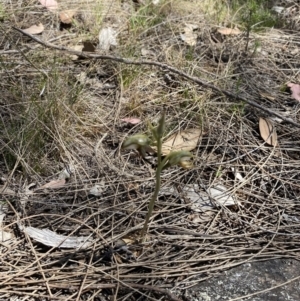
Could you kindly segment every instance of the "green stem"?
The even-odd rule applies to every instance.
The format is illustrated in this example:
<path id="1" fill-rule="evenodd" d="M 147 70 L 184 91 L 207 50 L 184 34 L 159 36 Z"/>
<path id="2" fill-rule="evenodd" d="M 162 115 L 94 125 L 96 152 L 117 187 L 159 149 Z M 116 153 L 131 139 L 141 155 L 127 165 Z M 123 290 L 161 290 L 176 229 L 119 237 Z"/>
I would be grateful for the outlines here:
<path id="1" fill-rule="evenodd" d="M 147 214 L 142 231 L 141 232 L 141 240 L 144 241 L 145 239 L 145 234 L 147 233 L 149 220 L 152 214 L 155 202 L 158 196 L 161 184 L 161 172 L 163 167 L 166 163 L 168 159 L 167 155 L 162 162 L 161 157 L 162 141 L 161 137 L 158 137 L 157 144 L 157 149 L 158 165 L 156 171 L 156 179 L 155 190 L 150 202 Z"/>

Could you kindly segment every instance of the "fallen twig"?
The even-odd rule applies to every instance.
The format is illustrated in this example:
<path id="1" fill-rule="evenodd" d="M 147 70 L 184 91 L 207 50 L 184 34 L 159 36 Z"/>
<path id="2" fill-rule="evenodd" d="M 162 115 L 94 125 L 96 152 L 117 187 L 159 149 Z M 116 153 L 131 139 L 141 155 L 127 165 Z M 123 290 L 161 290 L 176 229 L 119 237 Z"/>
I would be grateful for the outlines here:
<path id="1" fill-rule="evenodd" d="M 44 46 L 49 48 L 67 52 L 84 58 L 96 59 L 109 60 L 115 61 L 126 64 L 139 65 L 145 65 L 156 66 L 163 69 L 167 70 L 200 85 L 210 89 L 220 94 L 222 94 L 232 99 L 243 101 L 250 105 L 259 109 L 271 115 L 275 116 L 288 123 L 300 128 L 300 124 L 273 111 L 263 106 L 252 100 L 247 99 L 239 95 L 233 93 L 226 90 L 221 89 L 216 86 L 206 82 L 196 77 L 191 76 L 184 72 L 166 64 L 155 61 L 145 60 L 131 60 L 119 57 L 108 55 L 95 54 L 78 51 L 73 50 L 62 46 L 59 46 L 43 41 L 36 37 L 30 34 L 25 32 L 18 28 L 12 27 L 17 31 L 29 37 L 38 43 Z"/>

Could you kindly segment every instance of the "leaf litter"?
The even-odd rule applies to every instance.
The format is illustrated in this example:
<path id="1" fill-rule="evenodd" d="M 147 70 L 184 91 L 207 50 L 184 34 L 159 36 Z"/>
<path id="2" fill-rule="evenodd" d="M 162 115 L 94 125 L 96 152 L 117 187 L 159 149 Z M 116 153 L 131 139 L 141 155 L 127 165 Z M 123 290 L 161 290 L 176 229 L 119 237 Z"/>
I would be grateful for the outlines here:
<path id="1" fill-rule="evenodd" d="M 33 25 L 30 27 L 26 29 L 23 29 L 23 31 L 27 33 L 32 35 L 37 34 L 39 34 L 43 32 L 44 30 L 44 25 L 41 23 L 37 24 L 39 25 Z"/>
<path id="2" fill-rule="evenodd" d="M 53 0 L 39 0 L 40 3 L 49 10 L 52 11 L 54 11 L 58 9 L 58 5 L 57 1 Z"/>
<path id="3" fill-rule="evenodd" d="M 169 154 L 172 151 L 177 151 L 181 150 L 190 151 L 196 148 L 200 138 L 202 134 L 202 130 L 198 128 L 191 128 L 193 129 L 188 129 L 181 131 L 179 131 L 174 134 L 165 141 L 163 142 L 162 147 L 162 154 L 165 155 Z"/>
<path id="4" fill-rule="evenodd" d="M 298 101 L 300 102 L 300 86 L 299 84 L 289 83 L 287 85 L 290 89 L 292 93 L 292 98 L 293 98 Z"/>
<path id="5" fill-rule="evenodd" d="M 202 212 L 211 211 L 220 206 L 231 206 L 236 205 L 241 203 L 235 198 L 233 194 L 228 191 L 226 187 L 220 184 L 209 188 L 206 190 L 200 189 L 199 184 L 187 184 L 181 189 L 181 193 L 174 187 L 165 187 L 161 189 L 161 195 L 172 195 L 178 197 L 185 202 L 188 200 L 189 205 L 192 210 L 196 212 Z"/>
<path id="6" fill-rule="evenodd" d="M 260 118 L 259 121 L 259 128 L 261 136 L 266 143 L 272 146 L 276 146 L 278 145 L 276 129 L 272 122 L 268 119 L 264 118 Z"/>
<path id="7" fill-rule="evenodd" d="M 191 46 L 195 46 L 197 42 L 197 35 L 194 31 L 198 28 L 198 26 L 193 24 L 186 24 L 186 27 L 184 29 L 184 33 L 180 35 L 182 40 L 187 44 Z"/>
<path id="8" fill-rule="evenodd" d="M 71 24 L 73 20 L 73 17 L 76 15 L 77 11 L 75 10 L 68 10 L 60 12 L 59 16 L 62 23 L 67 24 Z"/>
<path id="9" fill-rule="evenodd" d="M 208 95 L 204 108 L 200 103 L 179 113 L 181 126 L 189 127 L 196 112 L 204 112 L 210 127 L 209 136 L 194 144 L 196 165 L 194 169 L 186 173 L 175 171 L 169 174 L 165 173 L 162 180 L 165 185 L 178 183 L 182 186 L 194 179 L 204 181 L 206 189 L 188 184 L 185 198 L 182 191 L 167 203 L 157 202 L 156 214 L 152 219 L 146 247 L 137 260 L 143 262 L 143 270 L 122 259 L 117 269 L 112 255 L 108 264 L 112 272 L 118 275 L 119 282 L 102 279 L 103 284 L 121 286 L 124 281 L 132 283 L 151 283 L 151 287 L 160 286 L 167 279 L 182 287 L 187 287 L 197 283 L 197 276 L 209 273 L 213 270 L 219 272 L 243 260 L 257 256 L 257 260 L 281 256 L 295 255 L 299 246 L 299 237 L 294 237 L 299 231 L 299 219 L 296 209 L 290 206 L 291 201 L 286 192 L 291 190 L 291 195 L 297 195 L 297 160 L 290 161 L 291 150 L 287 149 L 279 162 L 269 157 L 264 167 L 267 178 L 263 177 L 260 164 L 269 150 L 251 152 L 262 140 L 257 134 L 257 117 L 255 113 L 256 128 L 245 117 L 228 119 L 226 114 L 228 105 L 236 105 L 229 100 L 224 105 L 216 96 Z M 58 246 L 77 226 L 73 220 L 78 220 L 82 229 L 86 223 L 90 227 L 77 235 L 86 238 L 94 231 L 96 238 L 95 253 L 89 250 L 93 259 L 104 252 L 105 247 L 121 238 L 131 237 L 135 248 L 137 234 L 150 194 L 153 190 L 153 170 L 140 161 L 131 159 L 125 162 L 116 155 L 118 137 L 125 135 L 123 127 L 115 126 L 120 117 L 114 111 L 115 98 L 107 97 L 100 105 L 90 102 L 91 108 L 81 107 L 79 117 L 84 119 L 82 127 L 86 130 L 88 123 L 92 128 L 101 123 L 114 131 L 101 146 L 98 153 L 94 153 L 94 146 L 104 133 L 98 132 L 89 140 L 71 120 L 62 132 L 73 143 L 67 152 L 61 151 L 65 161 L 70 155 L 76 159 L 79 165 L 76 181 L 60 190 L 46 190 L 30 197 L 24 209 L 24 222 L 41 232 L 33 233 L 33 238 L 61 235 L 52 246 Z M 80 263 L 80 253 L 57 248 L 47 255 L 47 264 L 39 254 L 41 269 L 32 269 L 34 277 L 29 274 L 29 264 L 36 260 L 34 252 L 45 252 L 37 244 L 31 249 L 23 238 L 22 250 L 17 247 L 19 261 L 14 267 L 9 260 L 5 268 L 20 271 L 20 278 L 31 281 L 32 292 L 47 297 L 45 286 L 39 286 L 45 274 L 52 289 L 63 292 L 62 298 L 67 300 L 70 283 L 78 293 L 78 299 L 83 297 L 80 292 L 83 278 L 91 296 L 99 289 L 99 283 L 95 283 L 95 272 L 107 264 L 97 260 L 91 264 L 92 268 L 82 271 L 68 263 L 66 267 L 55 268 L 56 264 L 69 257 Z M 284 104 L 285 99 L 277 93 L 278 83 L 290 81 L 291 73 L 286 74 L 284 70 L 274 70 L 282 58 L 297 70 L 291 58 L 278 51 L 283 46 L 290 44 L 298 45 L 291 36 L 276 37 L 276 42 L 258 33 L 254 33 L 272 56 L 271 64 L 257 52 L 250 65 L 243 61 L 248 71 L 242 74 L 245 78 L 241 91 L 252 95 L 254 85 L 259 90 L 264 91 L 268 88 L 273 101 L 271 105 L 263 100 L 263 105 L 273 106 Z M 231 192 L 232 183 L 243 178 L 235 176 L 225 180 L 226 173 L 222 173 L 220 182 L 223 187 L 216 186 L 216 166 L 228 166 L 228 162 L 238 170 L 243 166 L 243 173 L 248 176 L 242 192 L 248 207 L 239 208 L 239 224 L 233 223 L 224 213 L 235 209 L 230 206 L 218 209 L 216 199 L 226 204 L 230 201 L 237 201 L 236 195 Z M 157 97 L 154 93 L 162 90 L 158 84 L 147 85 L 146 72 L 133 81 L 136 86 L 122 92 L 119 100 L 127 98 L 130 107 L 133 91 L 142 90 L 141 97 L 146 99 L 141 110 L 151 114 L 160 109 L 160 105 L 153 102 Z M 163 32 L 163 36 L 144 36 L 138 41 L 147 45 L 143 48 L 154 50 L 153 60 L 166 57 L 160 48 L 169 49 L 170 44 L 164 44 L 165 36 L 168 42 L 174 40 L 174 30 L 168 38 L 168 32 L 164 32 L 163 23 L 154 28 L 157 33 Z M 201 68 L 212 76 L 212 81 L 216 86 L 224 85 L 224 81 L 220 82 L 220 70 L 210 65 L 212 48 L 209 37 L 201 34 L 201 42 L 197 53 L 209 53 L 209 61 L 203 55 Z M 87 197 L 87 188 L 103 179 L 113 187 L 101 195 L 101 200 Z M 278 134 L 297 148 L 299 138 L 295 130 L 276 123 Z M 229 33 L 227 39 L 235 56 L 230 58 L 234 64 L 239 64 L 240 51 L 245 41 L 243 36 L 231 43 L 235 36 Z M 160 229 L 162 223 L 171 227 L 178 225 L 192 233 L 187 236 L 175 232 L 169 233 Z M 265 242 L 265 234 L 276 229 L 276 236 L 271 237 L 279 248 L 260 248 Z M 20 294 L 29 293 L 30 283 L 25 287 L 13 280 L 9 281 L 6 274 L 7 290 L 13 285 Z M 223 235 L 225 239 L 208 242 L 196 236 L 203 233 Z M 171 107 L 177 109 L 176 101 L 181 99 L 183 93 L 175 88 L 171 91 L 174 102 Z M 198 63 L 185 61 L 183 68 L 197 72 Z M 128 116 L 137 112 L 121 106 L 120 116 Z M 89 70 L 76 67 L 76 72 L 95 72 L 93 63 L 89 62 Z M 197 202 L 196 193 L 200 204 L 192 209 L 188 195 Z M 180 45 L 184 52 L 189 50 L 188 40 Z M 85 98 L 95 99 L 89 86 Z M 280 176 L 288 176 L 288 184 L 284 181 L 278 182 Z M 65 150 L 65 146 L 53 141 L 59 150 Z M 284 223 L 279 225 L 282 210 L 288 213 L 282 216 Z M 45 224 L 51 226 L 51 232 L 45 232 Z M 83 42 L 79 34 L 74 44 Z M 200 88 L 196 94 L 207 96 Z M 115 77 L 115 65 L 109 76 Z M 290 114 L 294 120 L 300 119 L 296 114 Z M 212 212 L 205 222 L 201 218 Z M 15 220 L 7 222 L 8 215 L 3 222 L 14 224 Z M 255 78 L 256 74 L 261 74 L 260 82 Z M 208 163 L 204 157 L 215 158 Z M 204 29 L 212 24 L 202 23 Z M 25 88 L 21 95 L 28 96 Z M 291 243 L 286 245 L 287 234 Z M 241 126 L 242 132 L 234 131 Z M 108 68 L 108 63 L 99 68 Z M 142 188 L 147 181 L 152 183 Z M 101 92 L 97 91 L 97 102 Z M 237 83 L 231 77 L 232 85 Z M 195 43 L 194 35 L 190 43 Z M 122 31 L 122 44 L 125 39 Z M 294 56 L 295 61 L 299 62 L 298 57 Z M 190 33 L 196 35 L 196 29 Z M 216 257 L 216 253 L 225 255 Z M 96 158 L 99 162 L 95 168 Z M 176 66 L 177 62 L 169 61 Z M 268 73 L 262 72 L 265 67 Z M 178 204 L 179 197 L 183 200 Z M 229 135 L 230 141 L 225 140 Z M 209 195 L 211 199 L 204 199 Z M 182 81 L 185 85 L 190 83 Z"/>
<path id="10" fill-rule="evenodd" d="M 111 27 L 104 27 L 106 28 L 102 28 L 99 33 L 99 43 L 98 48 L 105 51 L 111 50 L 110 49 L 111 46 L 116 46 L 118 45 L 117 40 L 117 32 Z"/>
<path id="11" fill-rule="evenodd" d="M 38 242 L 50 247 L 60 248 L 75 249 L 85 249 L 91 246 L 93 242 L 90 236 L 85 237 L 81 236 L 71 236 L 61 235 L 51 230 L 47 229 L 40 229 L 33 227 L 24 227 L 19 225 L 20 230 L 25 232 L 29 237 Z"/>

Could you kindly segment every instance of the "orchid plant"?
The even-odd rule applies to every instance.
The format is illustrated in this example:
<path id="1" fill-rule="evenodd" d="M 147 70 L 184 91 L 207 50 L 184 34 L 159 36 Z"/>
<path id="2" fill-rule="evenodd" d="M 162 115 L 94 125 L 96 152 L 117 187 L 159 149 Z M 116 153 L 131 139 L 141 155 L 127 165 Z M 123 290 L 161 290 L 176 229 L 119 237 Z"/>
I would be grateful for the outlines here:
<path id="1" fill-rule="evenodd" d="M 177 165 L 185 169 L 189 169 L 193 167 L 193 164 L 191 160 L 193 156 L 189 151 L 182 150 L 176 151 L 172 151 L 168 154 L 162 159 L 162 140 L 165 127 L 165 113 L 164 111 L 159 120 L 157 128 L 153 128 L 150 124 L 151 131 L 157 147 L 157 157 L 158 161 L 157 166 L 155 179 L 156 181 L 155 186 L 155 190 L 150 201 L 148 210 L 147 214 L 141 234 L 141 238 L 143 241 L 148 230 L 148 224 L 153 211 L 154 205 L 156 200 L 158 196 L 161 185 L 161 171 L 169 167 Z M 137 134 L 127 138 L 122 145 L 122 149 L 132 149 L 137 150 L 142 157 L 145 158 L 147 152 L 154 152 L 150 145 L 151 141 L 149 137 L 143 134 Z"/>

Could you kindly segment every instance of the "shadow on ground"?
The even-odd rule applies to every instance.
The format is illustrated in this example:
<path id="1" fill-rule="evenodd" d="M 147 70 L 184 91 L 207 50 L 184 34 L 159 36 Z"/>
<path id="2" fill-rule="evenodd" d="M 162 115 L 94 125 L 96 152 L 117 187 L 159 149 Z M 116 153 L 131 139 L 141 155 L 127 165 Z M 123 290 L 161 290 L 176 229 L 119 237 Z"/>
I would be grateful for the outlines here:
<path id="1" fill-rule="evenodd" d="M 300 262 L 292 259 L 275 259 L 262 262 L 247 263 L 232 269 L 223 273 L 218 277 L 213 278 L 203 282 L 196 286 L 186 292 L 186 300 L 201 301 L 226 300 L 261 301 L 300 301 Z M 292 278 L 299 277 L 293 281 Z M 286 282 L 286 285 L 280 285 Z M 243 296 L 246 298 L 241 298 Z"/>

